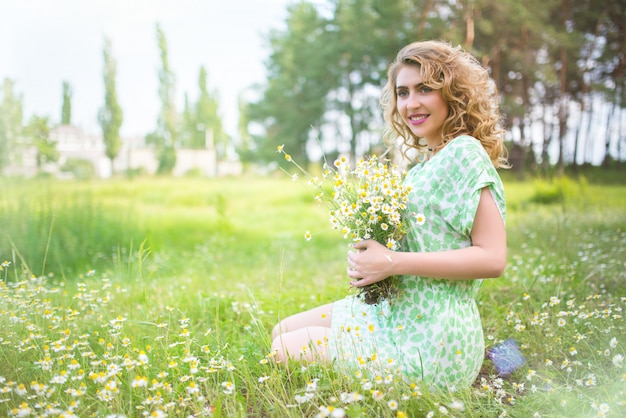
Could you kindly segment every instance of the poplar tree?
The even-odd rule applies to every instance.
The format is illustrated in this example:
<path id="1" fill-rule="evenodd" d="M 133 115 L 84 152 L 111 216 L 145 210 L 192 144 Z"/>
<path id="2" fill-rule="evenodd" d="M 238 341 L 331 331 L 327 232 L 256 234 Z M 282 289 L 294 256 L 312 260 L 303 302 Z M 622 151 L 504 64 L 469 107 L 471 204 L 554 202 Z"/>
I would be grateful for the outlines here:
<path id="1" fill-rule="evenodd" d="M 148 137 L 149 141 L 155 143 L 159 152 L 159 159 L 158 172 L 161 174 L 168 174 L 172 172 L 176 163 L 177 127 L 177 114 L 175 106 L 175 76 L 169 65 L 168 57 L 167 42 L 161 26 L 157 22 L 156 29 L 158 46 L 160 51 L 160 55 L 161 67 L 158 73 L 159 77 L 159 94 L 161 101 L 161 109 L 158 118 L 156 131 Z"/>
<path id="2" fill-rule="evenodd" d="M 22 130 L 22 123 L 23 113 L 21 96 L 16 95 L 14 91 L 14 82 L 6 77 L 3 82 L 0 99 L 0 175 L 10 161 L 10 156 L 16 154 L 12 151 L 17 146 L 17 142 Z"/>
<path id="3" fill-rule="evenodd" d="M 204 126 L 205 130 L 200 132 L 201 136 L 195 143 L 199 148 L 203 148 L 207 145 L 205 141 L 207 132 L 209 132 L 213 140 L 213 144 L 216 149 L 216 156 L 219 158 L 223 157 L 227 143 L 227 136 L 224 131 L 222 121 L 219 112 L 219 104 L 217 91 L 213 90 L 209 91 L 208 86 L 208 75 L 204 66 L 201 66 L 199 73 L 198 84 L 200 94 L 195 109 L 195 114 L 199 125 Z"/>
<path id="4" fill-rule="evenodd" d="M 72 90 L 70 85 L 68 81 L 63 81 L 62 87 L 63 89 L 63 96 L 61 116 L 61 124 L 66 125 L 71 125 L 71 110 L 72 112 L 71 106 Z"/>
<path id="5" fill-rule="evenodd" d="M 103 50 L 104 66 L 103 75 L 105 91 L 105 101 L 104 106 L 100 109 L 98 117 L 102 130 L 105 147 L 105 152 L 111 163 L 111 170 L 113 173 L 113 161 L 118 155 L 122 145 L 122 141 L 120 137 L 120 128 L 123 122 L 123 112 L 118 102 L 116 88 L 116 62 L 112 54 L 112 47 L 109 39 L 105 39 L 105 45 Z"/>

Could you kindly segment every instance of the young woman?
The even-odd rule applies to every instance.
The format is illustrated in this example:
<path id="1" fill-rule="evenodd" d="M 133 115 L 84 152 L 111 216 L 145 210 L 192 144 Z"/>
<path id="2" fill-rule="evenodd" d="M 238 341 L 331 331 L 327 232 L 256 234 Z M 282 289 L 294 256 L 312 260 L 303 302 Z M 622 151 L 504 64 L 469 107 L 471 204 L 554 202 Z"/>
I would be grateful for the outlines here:
<path id="1" fill-rule="evenodd" d="M 348 275 L 352 286 L 359 287 L 374 283 L 393 275 L 401 276 L 399 293 L 390 301 L 369 305 L 353 295 L 332 303 L 286 318 L 274 327 L 272 337 L 277 360 L 332 361 L 339 368 L 361 368 L 378 372 L 392 369 L 403 374 L 409 379 L 423 380 L 437 386 L 469 386 L 478 375 L 484 356 L 484 341 L 481 321 L 475 299 L 484 278 L 495 278 L 502 274 L 506 264 L 505 201 L 503 186 L 496 169 L 506 165 L 496 90 L 486 70 L 467 52 L 442 41 L 415 42 L 401 49 L 388 71 L 388 81 L 382 92 L 381 102 L 392 139 L 401 138 L 405 146 L 426 156 L 407 173 L 405 182 L 411 186 L 409 211 L 423 215 L 413 221 L 404 239 L 402 251 L 392 251 L 372 240 L 358 242 L 348 254 Z"/>

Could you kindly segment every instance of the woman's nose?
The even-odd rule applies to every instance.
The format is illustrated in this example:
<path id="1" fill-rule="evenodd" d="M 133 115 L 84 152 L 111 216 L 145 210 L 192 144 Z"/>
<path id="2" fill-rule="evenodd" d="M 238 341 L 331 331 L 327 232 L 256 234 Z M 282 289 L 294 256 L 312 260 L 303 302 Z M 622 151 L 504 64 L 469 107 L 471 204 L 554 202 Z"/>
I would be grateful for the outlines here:
<path id="1" fill-rule="evenodd" d="M 415 94 L 409 94 L 408 98 L 407 99 L 407 109 L 415 109 L 417 108 L 421 105 L 421 101 L 419 99 L 419 95 Z"/>

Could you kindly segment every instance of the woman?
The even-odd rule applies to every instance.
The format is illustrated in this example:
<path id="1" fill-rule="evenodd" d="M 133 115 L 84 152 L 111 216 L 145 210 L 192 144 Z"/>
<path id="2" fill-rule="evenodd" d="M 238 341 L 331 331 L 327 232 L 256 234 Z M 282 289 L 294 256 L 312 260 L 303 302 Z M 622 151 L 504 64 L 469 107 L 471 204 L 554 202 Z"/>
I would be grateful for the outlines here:
<path id="1" fill-rule="evenodd" d="M 468 53 L 442 41 L 415 42 L 401 49 L 388 71 L 388 81 L 382 92 L 381 102 L 392 139 L 401 137 L 405 147 L 426 156 L 407 173 L 405 181 L 412 189 L 409 199 L 409 210 L 422 216 L 412 220 L 401 251 L 392 251 L 372 240 L 358 242 L 348 254 L 348 274 L 354 287 L 366 286 L 394 275 L 401 276 L 398 295 L 377 305 L 368 305 L 354 296 L 285 318 L 272 331 L 276 360 L 331 361 L 339 368 L 361 368 L 375 372 L 398 371 L 410 379 L 422 380 L 437 386 L 468 386 L 476 379 L 484 357 L 484 342 L 481 322 L 475 299 L 484 278 L 494 278 L 502 275 L 506 262 L 505 201 L 503 185 L 495 169 L 506 165 L 496 90 L 485 69 Z"/>

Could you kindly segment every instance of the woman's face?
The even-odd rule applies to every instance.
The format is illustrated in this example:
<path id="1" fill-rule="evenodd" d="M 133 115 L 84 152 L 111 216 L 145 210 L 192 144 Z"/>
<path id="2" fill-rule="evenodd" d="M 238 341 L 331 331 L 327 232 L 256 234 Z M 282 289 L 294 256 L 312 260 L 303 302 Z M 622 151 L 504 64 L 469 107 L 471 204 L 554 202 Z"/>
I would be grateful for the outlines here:
<path id="1" fill-rule="evenodd" d="M 430 148 L 439 145 L 442 141 L 442 126 L 448 115 L 448 105 L 442 94 L 441 90 L 434 90 L 424 85 L 417 66 L 405 65 L 400 68 L 396 78 L 397 109 L 404 122 L 416 136 L 425 138 Z"/>

